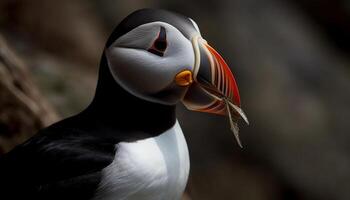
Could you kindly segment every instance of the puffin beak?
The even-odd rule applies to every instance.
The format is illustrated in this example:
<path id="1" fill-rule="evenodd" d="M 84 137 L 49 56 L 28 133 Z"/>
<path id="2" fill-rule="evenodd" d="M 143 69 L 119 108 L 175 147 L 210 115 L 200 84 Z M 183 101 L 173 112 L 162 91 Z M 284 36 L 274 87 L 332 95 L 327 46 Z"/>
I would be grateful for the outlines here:
<path id="1" fill-rule="evenodd" d="M 238 134 L 238 127 L 237 122 L 241 117 L 248 124 L 249 124 L 248 120 L 241 108 L 239 91 L 234 77 L 230 69 L 224 60 L 217 51 L 213 48 L 203 39 L 199 35 L 192 40 L 195 53 L 195 66 L 193 72 L 193 81 L 191 85 L 189 85 L 187 92 L 182 101 L 186 108 L 190 110 L 195 111 L 224 115 L 228 115 L 230 122 L 231 128 L 240 147 L 242 147 Z"/>

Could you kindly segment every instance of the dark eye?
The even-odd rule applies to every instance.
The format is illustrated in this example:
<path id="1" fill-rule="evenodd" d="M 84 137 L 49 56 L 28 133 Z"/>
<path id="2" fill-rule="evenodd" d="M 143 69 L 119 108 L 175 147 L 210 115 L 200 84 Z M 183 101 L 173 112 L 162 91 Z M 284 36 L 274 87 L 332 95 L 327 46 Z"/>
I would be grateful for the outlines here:
<path id="1" fill-rule="evenodd" d="M 159 56 L 163 56 L 165 51 L 167 47 L 166 32 L 165 28 L 161 26 L 159 34 L 157 38 L 154 42 L 151 48 L 148 49 L 148 51 Z"/>

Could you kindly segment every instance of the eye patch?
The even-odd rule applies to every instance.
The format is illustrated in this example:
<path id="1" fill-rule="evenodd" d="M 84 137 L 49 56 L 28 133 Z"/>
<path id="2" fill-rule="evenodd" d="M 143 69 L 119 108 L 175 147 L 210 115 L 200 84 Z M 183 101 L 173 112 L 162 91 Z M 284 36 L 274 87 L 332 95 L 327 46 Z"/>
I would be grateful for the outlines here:
<path id="1" fill-rule="evenodd" d="M 160 56 L 164 56 L 164 53 L 167 47 L 166 32 L 165 28 L 164 27 L 160 27 L 160 30 L 157 38 L 153 43 L 151 47 L 151 48 L 148 49 L 148 51 L 156 55 Z"/>

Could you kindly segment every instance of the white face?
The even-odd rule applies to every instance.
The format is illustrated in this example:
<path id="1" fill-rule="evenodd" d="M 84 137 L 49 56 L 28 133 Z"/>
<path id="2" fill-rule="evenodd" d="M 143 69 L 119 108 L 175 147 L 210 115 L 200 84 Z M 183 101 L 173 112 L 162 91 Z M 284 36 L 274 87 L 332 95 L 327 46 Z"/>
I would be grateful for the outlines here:
<path id="1" fill-rule="evenodd" d="M 153 22 L 139 26 L 117 39 L 105 52 L 110 70 L 117 83 L 130 93 L 140 98 L 153 102 L 169 105 L 175 104 L 182 99 L 188 87 L 182 87 L 175 84 L 174 79 L 177 74 L 184 70 L 188 70 L 193 71 L 195 63 L 195 56 L 192 44 L 181 32 L 171 25 L 163 22 Z M 155 48 L 155 41 L 159 41 L 164 39 L 164 33 L 166 36 L 166 48 L 164 48 L 164 42 L 162 48 Z"/>

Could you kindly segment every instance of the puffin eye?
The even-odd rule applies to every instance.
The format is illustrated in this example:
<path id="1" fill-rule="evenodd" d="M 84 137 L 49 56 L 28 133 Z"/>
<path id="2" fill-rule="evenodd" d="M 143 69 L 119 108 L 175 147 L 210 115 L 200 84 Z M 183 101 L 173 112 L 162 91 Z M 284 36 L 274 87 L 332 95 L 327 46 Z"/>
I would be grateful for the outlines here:
<path id="1" fill-rule="evenodd" d="M 148 49 L 148 51 L 159 56 L 163 56 L 165 51 L 167 47 L 166 32 L 165 28 L 163 27 L 161 27 L 157 39 L 156 39 L 151 47 L 151 48 Z"/>

